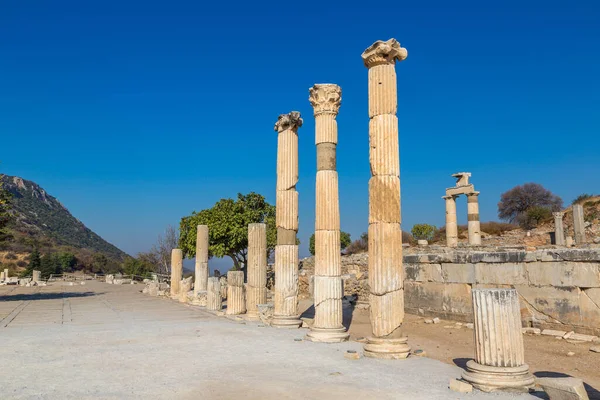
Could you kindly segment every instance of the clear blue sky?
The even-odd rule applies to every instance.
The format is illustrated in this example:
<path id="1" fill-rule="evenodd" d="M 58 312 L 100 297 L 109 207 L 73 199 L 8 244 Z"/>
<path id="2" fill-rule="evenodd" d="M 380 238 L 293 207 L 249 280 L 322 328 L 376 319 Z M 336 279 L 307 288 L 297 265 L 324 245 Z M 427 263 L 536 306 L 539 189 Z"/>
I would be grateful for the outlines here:
<path id="1" fill-rule="evenodd" d="M 30 1 L 0 0 L 0 169 L 4 173 L 36 181 L 97 233 L 131 254 L 148 249 L 167 224 L 178 225 L 180 217 L 212 205 L 221 198 L 256 190 L 275 203 L 276 134 L 272 128 L 279 114 L 298 109 L 306 121 L 300 131 L 300 223 L 301 255 L 307 255 L 308 238 L 314 228 L 314 185 L 315 167 L 314 122 L 307 89 L 315 83 L 338 83 L 344 90 L 339 118 L 338 162 L 342 225 L 355 238 L 367 229 L 369 165 L 368 158 L 367 72 L 359 55 L 376 40 L 394 37 L 409 51 L 408 59 L 398 65 L 403 228 L 409 231 L 414 223 L 444 224 L 444 189 L 454 184 L 450 173 L 469 170 L 480 198 L 482 220 L 496 220 L 498 196 L 512 186 L 534 180 L 569 201 L 583 192 L 600 192 L 600 2 L 511 1 L 495 2 L 470 1 L 358 2 L 253 2 L 143 1 Z M 459 223 L 466 223 L 466 200 L 459 200 Z"/>

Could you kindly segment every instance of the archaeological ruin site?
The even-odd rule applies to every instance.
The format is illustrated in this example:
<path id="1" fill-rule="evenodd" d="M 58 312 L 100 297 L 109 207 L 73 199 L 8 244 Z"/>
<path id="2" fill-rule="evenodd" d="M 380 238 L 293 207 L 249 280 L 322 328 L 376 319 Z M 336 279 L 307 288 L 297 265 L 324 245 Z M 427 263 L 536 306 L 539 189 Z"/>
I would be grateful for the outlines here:
<path id="1" fill-rule="evenodd" d="M 276 206 L 276 243 L 271 260 L 268 256 L 266 222 L 247 225 L 247 269 L 211 274 L 209 251 L 211 231 L 208 225 L 197 225 L 194 274 L 187 276 L 184 270 L 184 250 L 172 248 L 169 277 L 156 274 L 142 283 L 117 274 L 42 280 L 38 270 L 28 279 L 10 277 L 8 269 L 0 273 L 0 294 L 11 301 L 0 301 L 3 347 L 15 353 L 4 353 L 3 366 L 21 375 L 4 389 L 22 390 L 22 398 L 44 398 L 43 390 L 50 390 L 53 398 L 129 398 L 126 390 L 135 391 L 135 398 L 334 398 L 392 399 L 519 398 L 579 399 L 600 398 L 600 243 L 594 243 L 596 228 L 585 220 L 582 204 L 553 214 L 552 232 L 524 233 L 520 241 L 489 236 L 482 229 L 479 214 L 478 176 L 469 172 L 447 171 L 457 182 L 440 193 L 439 209 L 430 211 L 442 215 L 445 201 L 445 237 L 440 245 L 421 240 L 414 244 L 403 243 L 400 166 L 397 69 L 407 57 L 407 50 L 395 39 L 376 42 L 361 53 L 368 82 L 369 156 L 371 175 L 368 185 L 368 252 L 347 255 L 340 251 L 341 219 L 336 159 L 338 140 L 344 141 L 344 130 L 338 131 L 337 117 L 343 113 L 342 88 L 334 83 L 318 83 L 308 89 L 308 100 L 314 112 L 316 153 L 314 257 L 300 259 L 297 233 L 304 221 L 299 212 L 299 140 L 313 141 L 311 133 L 302 131 L 303 118 L 297 110 L 278 116 L 274 128 L 277 144 L 276 180 L 273 184 Z M 54 360 L 52 351 L 38 349 L 35 355 L 48 364 L 48 375 L 20 370 L 19 350 L 43 333 L 47 348 L 72 353 L 75 361 L 70 365 Z M 466 195 L 466 231 L 458 225 L 457 197 Z M 73 379 L 72 389 L 52 386 L 55 379 Z M 552 358 L 541 358 L 539 348 L 558 349 Z M 64 331 L 76 336 L 79 341 L 63 343 Z M 101 362 L 104 356 L 118 361 L 109 368 Z M 25 380 L 36 383 L 26 387 L 17 383 Z"/>

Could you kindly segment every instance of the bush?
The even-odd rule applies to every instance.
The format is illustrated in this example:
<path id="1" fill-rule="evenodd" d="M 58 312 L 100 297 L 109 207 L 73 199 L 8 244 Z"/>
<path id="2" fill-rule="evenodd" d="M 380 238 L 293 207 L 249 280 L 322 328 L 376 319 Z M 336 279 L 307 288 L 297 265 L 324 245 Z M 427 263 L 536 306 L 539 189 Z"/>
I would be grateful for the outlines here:
<path id="1" fill-rule="evenodd" d="M 18 259 L 17 255 L 15 253 L 11 252 L 10 252 L 6 254 L 5 258 L 9 260 L 14 260 Z"/>
<path id="2" fill-rule="evenodd" d="M 526 229 L 531 229 L 537 227 L 540 223 L 548 221 L 552 219 L 552 211 L 545 207 L 535 206 L 528 209 L 526 213 L 520 217 L 519 225 Z"/>
<path id="3" fill-rule="evenodd" d="M 424 240 L 431 241 L 435 235 L 437 229 L 435 226 L 427 224 L 415 224 L 411 231 L 413 237 L 418 240 Z M 404 236 L 403 241 L 404 243 Z"/>
<path id="4" fill-rule="evenodd" d="M 346 247 L 345 252 L 348 255 L 354 254 L 363 253 L 368 251 L 368 232 L 367 234 L 366 232 L 361 235 L 360 239 L 355 240 Z"/>
<path id="5" fill-rule="evenodd" d="M 592 195 L 593 194 L 582 194 L 580 195 L 572 201 L 572 202 L 573 205 L 577 204 L 581 204 L 585 203 L 585 201 L 596 196 Z"/>
<path id="6" fill-rule="evenodd" d="M 518 225 L 514 224 L 497 222 L 493 221 L 488 222 L 480 223 L 480 228 L 481 232 L 485 232 L 486 234 L 498 236 L 502 235 L 505 232 L 513 230 L 518 228 Z"/>
<path id="7" fill-rule="evenodd" d="M 561 198 L 555 195 L 541 185 L 536 183 L 527 183 L 521 186 L 517 186 L 502 194 L 500 202 L 498 204 L 498 215 L 500 219 L 513 223 L 519 223 L 519 225 L 525 228 L 537 220 L 537 224 L 546 212 L 540 210 L 546 208 L 547 212 L 560 211 L 562 208 L 563 202 Z M 536 210 L 527 215 L 528 211 L 535 208 Z"/>

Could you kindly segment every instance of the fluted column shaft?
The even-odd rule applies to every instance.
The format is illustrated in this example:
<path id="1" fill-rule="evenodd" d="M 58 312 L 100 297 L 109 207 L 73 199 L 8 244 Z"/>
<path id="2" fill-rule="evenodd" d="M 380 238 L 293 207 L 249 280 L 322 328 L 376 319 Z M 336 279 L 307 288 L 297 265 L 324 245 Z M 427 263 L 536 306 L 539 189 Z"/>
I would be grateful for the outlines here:
<path id="1" fill-rule="evenodd" d="M 338 174 L 336 170 L 336 150 L 338 134 L 336 118 L 341 102 L 341 89 L 338 85 L 330 84 L 315 84 L 309 91 L 309 100 L 314 109 L 315 123 L 315 140 L 317 151 L 316 197 L 315 248 L 314 300 L 315 316 L 313 325 L 307 336 L 308 340 L 323 342 L 338 342 L 347 340 L 348 335 L 343 324 L 343 312 L 342 308 L 343 286 L 341 277 L 339 196 L 338 187 Z"/>
<path id="2" fill-rule="evenodd" d="M 481 235 L 480 226 L 479 207 L 478 200 L 479 192 L 474 192 L 476 193 L 467 194 L 467 205 L 468 227 L 468 239 L 470 245 L 481 245 Z"/>
<path id="3" fill-rule="evenodd" d="M 529 373 L 528 367 L 525 362 L 519 299 L 516 289 L 472 289 L 472 297 L 474 314 L 474 326 L 475 360 L 467 362 L 467 371 L 463 373 L 463 378 L 481 390 L 490 391 L 505 389 L 525 390 L 533 384 L 533 378 Z"/>
<path id="4" fill-rule="evenodd" d="M 221 286 L 219 277 L 209 277 L 207 284 L 207 300 L 206 309 L 213 311 L 221 311 L 222 307 Z"/>
<path id="5" fill-rule="evenodd" d="M 276 196 L 276 210 L 277 244 L 275 248 L 275 283 L 274 312 L 272 326 L 295 328 L 299 327 L 301 322 L 298 316 L 298 247 L 296 243 L 296 236 L 298 229 L 298 193 L 295 187 L 298 181 L 298 128 L 303 124 L 299 112 L 292 112 L 281 115 L 275 125 L 275 129 L 278 133 L 277 175 Z"/>
<path id="6" fill-rule="evenodd" d="M 182 278 L 183 262 L 183 254 L 181 249 L 172 249 L 171 258 L 171 282 L 170 293 L 171 297 L 175 297 L 179 296 L 180 286 L 180 282 Z"/>
<path id="7" fill-rule="evenodd" d="M 247 314 L 250 319 L 259 319 L 258 305 L 267 303 L 267 289 L 266 285 L 267 281 L 266 275 L 267 265 L 267 251 L 266 224 L 262 223 L 254 223 L 248 225 L 248 256 L 247 277 L 246 300 Z"/>
<path id="8" fill-rule="evenodd" d="M 197 228 L 196 249 L 195 266 L 195 276 L 194 295 L 197 296 L 199 292 L 207 290 L 207 284 L 209 275 L 208 262 L 208 257 L 209 237 L 208 226 L 204 225 L 198 225 Z"/>
<path id="9" fill-rule="evenodd" d="M 555 244 L 560 246 L 564 246 L 565 244 L 565 237 L 564 232 L 563 217 L 564 213 L 562 212 L 553 212 L 555 227 Z"/>
<path id="10" fill-rule="evenodd" d="M 397 110 L 397 83 L 395 63 L 406 59 L 407 53 L 394 38 L 385 42 L 377 41 L 363 53 L 362 58 L 368 70 L 369 116 L 369 134 L 371 177 L 369 184 L 369 220 L 368 237 L 370 301 L 371 324 L 373 335 L 364 346 L 366 356 L 391 359 L 406 358 L 410 350 L 407 341 L 401 330 L 404 314 L 400 188 L 399 146 Z"/>
<path id="11" fill-rule="evenodd" d="M 446 209 L 446 227 L 445 225 L 447 245 L 449 247 L 456 247 L 458 244 L 458 231 L 456 209 L 456 196 L 444 196 Z"/>
<path id="12" fill-rule="evenodd" d="M 227 275 L 227 307 L 226 314 L 233 315 L 243 314 L 246 312 L 244 280 L 244 271 L 229 271 Z"/>

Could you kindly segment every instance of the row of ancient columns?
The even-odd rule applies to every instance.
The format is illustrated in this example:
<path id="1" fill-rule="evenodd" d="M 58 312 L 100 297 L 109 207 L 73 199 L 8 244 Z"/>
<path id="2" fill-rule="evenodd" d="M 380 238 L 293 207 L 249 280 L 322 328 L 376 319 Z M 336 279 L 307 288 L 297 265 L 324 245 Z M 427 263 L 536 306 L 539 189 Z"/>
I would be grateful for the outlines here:
<path id="1" fill-rule="evenodd" d="M 467 198 L 468 235 L 468 243 L 471 245 L 477 246 L 481 245 L 481 235 L 480 226 L 479 207 L 478 200 L 479 192 L 475 192 L 466 194 Z M 446 205 L 446 231 L 447 247 L 454 247 L 458 246 L 458 230 L 456 210 L 456 201 L 457 195 L 448 195 L 443 197 Z"/>
<path id="2" fill-rule="evenodd" d="M 576 245 L 586 244 L 585 222 L 584 217 L 584 210 L 582 204 L 575 204 L 572 206 L 573 222 L 573 230 Z M 573 245 L 573 238 L 569 237 L 565 238 L 563 220 L 564 212 L 553 212 L 555 227 L 555 244 L 561 246 L 567 246 L 569 247 Z"/>

